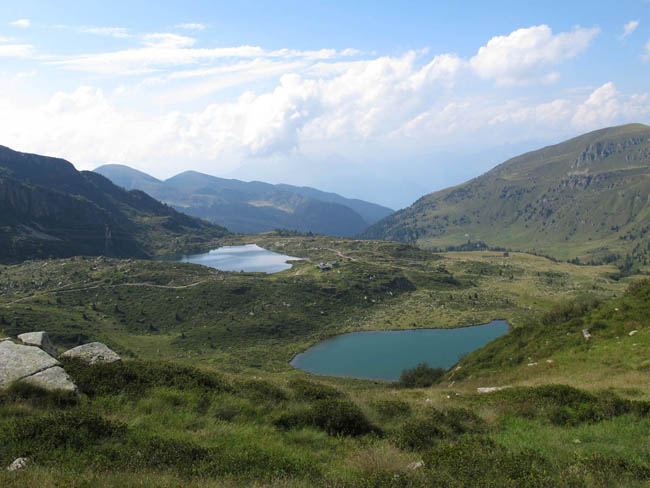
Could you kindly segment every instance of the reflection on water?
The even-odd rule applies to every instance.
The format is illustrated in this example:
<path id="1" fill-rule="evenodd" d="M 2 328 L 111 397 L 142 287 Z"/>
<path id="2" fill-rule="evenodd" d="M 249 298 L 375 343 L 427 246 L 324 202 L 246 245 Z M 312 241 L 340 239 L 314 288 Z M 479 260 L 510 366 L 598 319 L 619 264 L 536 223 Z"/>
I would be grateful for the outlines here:
<path id="1" fill-rule="evenodd" d="M 301 259 L 273 252 L 260 247 L 255 244 L 247 244 L 249 245 L 231 246 L 226 246 L 201 254 L 183 256 L 179 261 L 204 265 L 225 271 L 238 271 L 257 272 L 274 273 L 291 268 L 291 264 L 286 263 L 289 260 L 297 260 Z"/>

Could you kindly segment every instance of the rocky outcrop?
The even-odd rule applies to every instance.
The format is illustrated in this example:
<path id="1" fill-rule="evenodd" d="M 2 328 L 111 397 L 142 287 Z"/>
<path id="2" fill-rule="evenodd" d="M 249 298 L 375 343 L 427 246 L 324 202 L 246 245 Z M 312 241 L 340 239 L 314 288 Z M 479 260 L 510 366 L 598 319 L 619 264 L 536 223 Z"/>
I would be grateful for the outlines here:
<path id="1" fill-rule="evenodd" d="M 121 360 L 120 356 L 118 355 L 104 344 L 98 342 L 94 342 L 75 347 L 67 351 L 60 356 L 61 358 L 74 359 L 81 361 L 87 364 L 104 364 L 116 362 Z"/>
<path id="2" fill-rule="evenodd" d="M 495 392 L 510 388 L 510 386 L 497 386 L 495 387 L 478 387 L 476 392 L 482 394 Z"/>
<path id="3" fill-rule="evenodd" d="M 59 390 L 77 392 L 77 387 L 61 366 L 59 361 L 37 346 L 16 344 L 10 340 L 0 341 L 0 388 L 5 388 L 15 382 L 22 382 L 34 385 L 49 390 Z M 55 348 L 44 333 L 39 337 L 47 339 L 48 347 Z M 30 340 L 31 334 L 24 334 Z"/>
<path id="4" fill-rule="evenodd" d="M 11 341 L 6 340 L 0 343 L 0 388 L 5 388 L 14 382 L 41 372 L 60 364 L 57 360 L 39 348 L 34 346 L 21 345 L 15 344 Z"/>
<path id="5" fill-rule="evenodd" d="M 63 368 L 58 365 L 25 378 L 19 381 L 50 390 L 61 390 L 65 391 L 76 392 L 77 388 L 73 381 Z"/>
<path id="6" fill-rule="evenodd" d="M 29 461 L 27 458 L 21 457 L 16 459 L 8 466 L 6 470 L 10 472 L 16 471 L 22 469 L 26 467 Z"/>
<path id="7" fill-rule="evenodd" d="M 37 332 L 33 332 L 21 334 L 16 337 L 24 344 L 36 346 L 48 353 L 50 355 L 54 357 L 58 356 L 58 352 L 55 347 L 50 340 L 47 332 L 41 331 Z"/>

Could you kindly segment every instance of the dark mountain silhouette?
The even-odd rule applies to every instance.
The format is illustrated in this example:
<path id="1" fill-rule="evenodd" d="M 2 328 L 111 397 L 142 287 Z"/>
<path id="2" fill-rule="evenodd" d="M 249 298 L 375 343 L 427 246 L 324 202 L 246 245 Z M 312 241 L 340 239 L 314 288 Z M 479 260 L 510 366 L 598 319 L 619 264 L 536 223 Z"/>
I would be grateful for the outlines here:
<path id="1" fill-rule="evenodd" d="M 30 258 L 61 257 L 76 255 L 104 255 L 120 257 L 150 257 L 157 254 L 202 248 L 215 239 L 226 234 L 226 229 L 186 215 L 157 201 L 142 191 L 128 191 L 115 185 L 108 179 L 94 172 L 77 171 L 72 164 L 62 159 L 17 152 L 0 145 L 0 261 L 13 262 Z"/>

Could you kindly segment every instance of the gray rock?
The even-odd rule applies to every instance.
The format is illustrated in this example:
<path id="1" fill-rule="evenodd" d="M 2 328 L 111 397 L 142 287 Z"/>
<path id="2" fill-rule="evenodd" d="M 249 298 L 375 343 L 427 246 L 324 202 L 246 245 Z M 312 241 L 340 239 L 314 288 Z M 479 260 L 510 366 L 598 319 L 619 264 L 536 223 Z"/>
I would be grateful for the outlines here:
<path id="1" fill-rule="evenodd" d="M 500 391 L 511 387 L 509 386 L 498 386 L 494 387 L 479 387 L 477 388 L 477 392 L 481 394 L 490 393 Z"/>
<path id="2" fill-rule="evenodd" d="M 40 348 L 52 356 L 55 357 L 59 354 L 55 347 L 50 340 L 47 332 L 41 331 L 39 332 L 33 332 L 21 334 L 16 337 L 24 344 L 36 346 Z"/>
<path id="3" fill-rule="evenodd" d="M 29 460 L 26 458 L 21 457 L 16 459 L 7 467 L 7 471 L 13 472 L 23 468 L 27 465 Z"/>
<path id="4" fill-rule="evenodd" d="M 15 344 L 10 341 L 4 341 L 0 343 L 0 388 L 6 388 L 13 382 L 40 372 L 52 367 L 60 365 L 59 361 L 37 347 Z"/>
<path id="5" fill-rule="evenodd" d="M 116 362 L 121 360 L 120 356 L 118 355 L 104 344 L 98 342 L 94 342 L 78 346 L 63 353 L 60 357 L 65 358 L 77 359 L 88 364 L 104 364 Z"/>
<path id="6" fill-rule="evenodd" d="M 407 468 L 414 471 L 422 468 L 426 466 L 425 465 L 424 461 L 420 460 L 420 461 L 410 463 Z"/>
<path id="7" fill-rule="evenodd" d="M 47 390 L 60 390 L 73 392 L 77 392 L 77 387 L 65 370 L 59 366 L 56 366 L 19 380 L 21 382 L 31 384 Z"/>

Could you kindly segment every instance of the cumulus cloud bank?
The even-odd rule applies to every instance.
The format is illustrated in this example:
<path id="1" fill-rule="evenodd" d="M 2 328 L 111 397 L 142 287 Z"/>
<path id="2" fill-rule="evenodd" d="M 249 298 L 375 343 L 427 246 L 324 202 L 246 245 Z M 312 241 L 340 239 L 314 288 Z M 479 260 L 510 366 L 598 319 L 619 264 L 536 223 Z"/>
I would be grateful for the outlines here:
<path id="1" fill-rule="evenodd" d="M 0 90 L 0 129 L 4 144 L 25 150 L 65 157 L 88 169 L 105 162 L 120 162 L 161 174 L 181 163 L 196 170 L 224 173 L 249 158 L 264 159 L 299 153 L 308 156 L 324 149 L 348 155 L 364 147 L 366 159 L 395 147 L 426 153 L 431 148 L 471 142 L 477 145 L 524 136 L 525 132 L 553 135 L 650 117 L 650 102 L 648 93 L 622 94 L 611 81 L 592 89 L 532 98 L 511 98 L 493 87 L 555 82 L 560 65 L 585 51 L 600 29 L 579 27 L 555 35 L 547 25 L 519 29 L 505 36 L 494 37 L 467 59 L 452 53 L 431 54 L 413 50 L 397 56 L 369 57 L 353 49 L 305 51 L 283 49 L 270 51 L 256 46 L 198 48 L 195 38 L 173 33 L 138 35 L 135 47 L 107 52 L 44 59 L 45 66 L 114 77 L 137 77 L 111 91 L 94 84 L 52 94 L 43 102 L 18 103 L 8 90 Z M 183 105 L 221 89 L 245 85 L 253 80 L 264 80 L 263 88 L 243 88 L 235 98 Z M 4 48 L 15 56 L 32 54 L 33 46 L 0 43 L 0 57 Z M 139 100 L 155 100 L 156 111 Z M 100 33 L 111 37 L 123 31 Z"/>
<path id="2" fill-rule="evenodd" d="M 533 81 L 553 81 L 557 79 L 557 73 L 547 71 L 550 67 L 572 58 L 585 51 L 591 42 L 600 31 L 598 27 L 588 29 L 577 27 L 570 32 L 554 34 L 548 25 L 540 25 L 527 28 L 518 29 L 507 36 L 495 36 L 486 45 L 481 47 L 478 52 L 470 61 L 471 66 L 477 74 L 483 78 L 494 80 L 497 84 L 508 85 L 526 83 Z"/>

